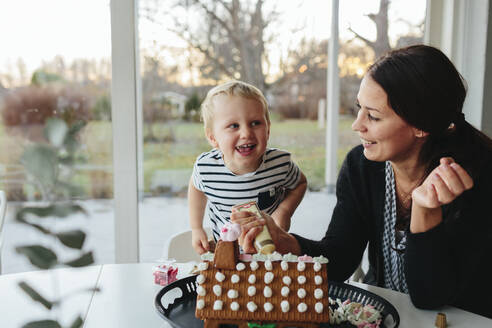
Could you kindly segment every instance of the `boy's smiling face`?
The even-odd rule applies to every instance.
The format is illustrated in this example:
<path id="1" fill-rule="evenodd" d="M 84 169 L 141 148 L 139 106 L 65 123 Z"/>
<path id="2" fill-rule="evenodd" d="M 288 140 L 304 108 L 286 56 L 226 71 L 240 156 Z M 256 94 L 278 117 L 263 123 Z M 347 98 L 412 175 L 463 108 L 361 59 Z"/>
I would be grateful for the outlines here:
<path id="1" fill-rule="evenodd" d="M 249 99 L 238 96 L 230 96 L 223 94 L 214 97 L 213 121 L 210 128 L 206 132 L 207 139 L 213 147 L 218 148 L 222 152 L 225 164 L 232 172 L 239 175 L 255 171 L 259 166 L 266 149 L 270 131 L 270 127 L 265 115 L 265 110 L 260 101 L 253 99 Z"/>

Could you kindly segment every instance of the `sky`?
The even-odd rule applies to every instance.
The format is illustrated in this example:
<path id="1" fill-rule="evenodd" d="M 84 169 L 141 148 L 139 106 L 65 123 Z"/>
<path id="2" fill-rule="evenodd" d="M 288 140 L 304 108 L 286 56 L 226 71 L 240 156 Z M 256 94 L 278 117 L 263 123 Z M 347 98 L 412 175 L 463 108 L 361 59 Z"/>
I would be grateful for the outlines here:
<path id="1" fill-rule="evenodd" d="M 15 70 L 17 59 L 21 56 L 29 71 L 36 69 L 44 61 L 50 61 L 57 55 L 61 55 L 69 62 L 76 58 L 97 59 L 105 57 L 109 58 L 111 54 L 110 6 L 110 0 L 17 0 L 13 1 L 0 1 L 0 10 L 0 74 L 10 68 Z M 329 38 L 330 31 L 330 21 L 331 1 L 323 0 L 276 0 L 277 7 L 284 15 L 282 20 L 286 27 L 281 29 L 288 31 L 295 27 L 306 26 L 304 35 L 309 35 L 321 39 Z M 366 14 L 377 11 L 379 0 L 340 0 L 340 38 L 351 38 L 348 26 L 370 38 L 375 37 L 375 28 Z M 425 12 L 425 0 L 393 0 L 390 15 L 402 17 L 415 24 L 422 20 Z M 180 45 L 175 37 L 163 32 L 163 27 L 140 23 L 141 46 L 146 47 L 154 39 L 163 40 Z M 288 32 L 283 34 L 279 33 L 281 43 L 288 44 L 294 37 Z M 395 23 L 390 33 L 398 33 L 398 29 L 406 29 L 406 24 Z"/>

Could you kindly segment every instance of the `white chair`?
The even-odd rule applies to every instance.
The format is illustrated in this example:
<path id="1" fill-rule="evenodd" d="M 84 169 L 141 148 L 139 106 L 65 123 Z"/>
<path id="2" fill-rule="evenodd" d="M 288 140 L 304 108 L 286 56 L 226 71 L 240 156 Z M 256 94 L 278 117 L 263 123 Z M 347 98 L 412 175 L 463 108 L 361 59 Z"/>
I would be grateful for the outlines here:
<path id="1" fill-rule="evenodd" d="M 178 262 L 187 262 L 194 261 L 198 262 L 201 261 L 200 256 L 196 253 L 191 244 L 191 239 L 192 235 L 191 230 L 186 230 L 188 231 L 181 232 L 174 235 L 169 239 L 167 246 L 167 259 L 174 259 Z M 211 236 L 211 228 L 204 228 L 208 236 Z"/>
<path id="2" fill-rule="evenodd" d="M 6 195 L 4 191 L 0 189 L 0 274 L 2 273 L 1 260 L 2 240 L 2 233 L 5 217 L 7 205 Z"/>

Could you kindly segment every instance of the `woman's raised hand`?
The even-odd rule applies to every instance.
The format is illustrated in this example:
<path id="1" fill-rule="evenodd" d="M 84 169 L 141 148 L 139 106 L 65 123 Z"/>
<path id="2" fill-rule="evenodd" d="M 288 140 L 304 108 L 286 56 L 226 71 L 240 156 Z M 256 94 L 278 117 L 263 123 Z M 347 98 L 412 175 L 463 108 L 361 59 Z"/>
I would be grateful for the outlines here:
<path id="1" fill-rule="evenodd" d="M 256 253 L 256 250 L 254 246 L 254 241 L 256 237 L 261 231 L 266 224 L 276 247 L 276 251 L 282 254 L 291 253 L 300 255 L 300 247 L 296 239 L 287 232 L 280 228 L 270 216 L 262 211 L 263 218 L 258 219 L 252 212 L 242 211 L 240 212 L 233 212 L 231 215 L 231 221 L 241 225 L 241 234 L 239 238 L 239 242 L 245 253 Z"/>
<path id="2" fill-rule="evenodd" d="M 433 170 L 421 185 L 412 191 L 412 200 L 414 204 L 424 208 L 433 209 L 452 202 L 465 191 L 473 187 L 473 181 L 469 174 L 458 164 L 454 162 L 453 158 L 449 157 L 445 157 L 440 159 L 440 165 Z"/>

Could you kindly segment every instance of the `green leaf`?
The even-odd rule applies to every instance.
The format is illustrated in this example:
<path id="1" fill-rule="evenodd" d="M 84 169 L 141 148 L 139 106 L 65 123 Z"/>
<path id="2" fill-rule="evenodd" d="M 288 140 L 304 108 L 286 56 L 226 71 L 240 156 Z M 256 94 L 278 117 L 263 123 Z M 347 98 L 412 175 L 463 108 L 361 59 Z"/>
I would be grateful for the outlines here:
<path id="1" fill-rule="evenodd" d="M 75 213 L 80 212 L 87 215 L 87 213 L 84 208 L 79 205 L 73 204 L 55 204 L 47 206 L 39 207 L 27 207 L 23 208 L 17 212 L 16 216 L 16 220 L 21 222 L 26 221 L 25 218 L 26 214 L 32 214 L 38 217 L 44 218 L 45 217 L 56 217 L 63 218 Z"/>
<path id="2" fill-rule="evenodd" d="M 23 254 L 28 257 L 29 261 L 34 265 L 39 268 L 44 269 L 48 269 L 54 267 L 57 263 L 57 255 L 51 250 L 45 247 L 37 245 L 28 246 L 16 247 L 17 253 Z"/>
<path id="3" fill-rule="evenodd" d="M 59 328 L 63 327 L 56 321 L 52 320 L 42 320 L 40 321 L 33 321 L 26 324 L 21 327 L 23 328 Z"/>
<path id="4" fill-rule="evenodd" d="M 73 267 L 80 267 L 87 266 L 94 263 L 93 255 L 92 252 L 89 252 L 82 255 L 82 256 L 74 260 L 67 262 L 64 263 L 65 265 Z"/>
<path id="5" fill-rule="evenodd" d="M 78 328 L 82 326 L 84 322 L 82 318 L 79 315 L 70 326 L 70 328 Z"/>
<path id="6" fill-rule="evenodd" d="M 56 236 L 65 246 L 76 249 L 81 249 L 84 243 L 86 236 L 86 235 L 83 231 L 79 230 L 72 230 L 68 231 L 62 232 L 54 234 L 56 235 Z"/>
<path id="7" fill-rule="evenodd" d="M 51 310 L 51 309 L 55 303 L 49 301 L 38 293 L 38 292 L 26 282 L 25 281 L 21 281 L 18 285 L 22 290 L 30 296 L 33 300 L 38 302 L 42 304 L 43 306 L 49 310 Z"/>
<path id="8" fill-rule="evenodd" d="M 48 140 L 54 147 L 58 147 L 62 146 L 69 130 L 67 124 L 63 120 L 56 118 L 51 118 L 46 121 L 44 131 L 45 135 Z"/>
<path id="9" fill-rule="evenodd" d="M 41 232 L 48 235 L 51 235 L 52 233 L 51 231 L 38 224 L 32 223 L 28 221 L 23 217 L 17 217 L 17 221 L 24 224 L 28 225 L 35 228 L 36 229 Z"/>
<path id="10" fill-rule="evenodd" d="M 42 184 L 50 186 L 54 184 L 56 178 L 57 162 L 57 155 L 55 149 L 47 145 L 40 144 L 36 144 L 27 147 L 21 157 L 21 162 L 28 172 L 42 183 Z"/>

